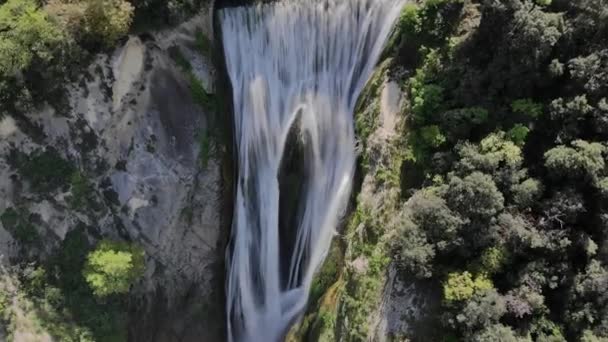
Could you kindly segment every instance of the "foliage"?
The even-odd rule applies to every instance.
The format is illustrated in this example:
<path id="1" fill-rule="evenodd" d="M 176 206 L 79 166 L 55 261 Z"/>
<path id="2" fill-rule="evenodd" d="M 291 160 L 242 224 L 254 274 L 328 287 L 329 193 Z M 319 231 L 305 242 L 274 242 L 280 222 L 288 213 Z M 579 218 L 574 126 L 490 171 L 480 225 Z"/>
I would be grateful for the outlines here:
<path id="1" fill-rule="evenodd" d="M 497 323 L 506 312 L 506 301 L 495 289 L 487 289 L 485 290 L 479 290 L 467 301 L 462 310 L 456 317 L 455 320 L 459 325 L 471 330 L 477 328 L 482 328 Z"/>
<path id="2" fill-rule="evenodd" d="M 523 342 L 527 340 L 518 338 L 510 327 L 499 324 L 494 324 L 486 327 L 478 333 L 474 335 L 471 341 L 476 342 Z"/>
<path id="3" fill-rule="evenodd" d="M 127 293 L 134 282 L 143 275 L 144 269 L 144 254 L 142 249 L 122 242 L 115 242 L 104 240 L 87 257 L 87 262 L 83 272 L 84 277 L 96 296 L 103 297 L 113 294 Z"/>
<path id="4" fill-rule="evenodd" d="M 14 153 L 12 158 L 13 164 L 18 170 L 19 174 L 25 178 L 30 183 L 32 190 L 38 193 L 45 194 L 52 192 L 67 184 L 73 171 L 73 167 L 71 163 L 61 157 L 56 150 L 52 148 L 48 148 L 43 151 L 38 150 L 29 155 L 18 152 Z"/>
<path id="5" fill-rule="evenodd" d="M 514 127 L 509 130 L 507 134 L 510 140 L 518 146 L 523 146 L 530 131 L 531 130 L 527 127 L 521 124 L 516 124 Z"/>
<path id="6" fill-rule="evenodd" d="M 133 5 L 125 0 L 86 0 L 86 7 L 84 12 L 86 27 L 87 31 L 94 37 L 98 38 L 105 46 L 110 46 L 127 33 L 130 27 L 133 17 Z"/>
<path id="7" fill-rule="evenodd" d="M 467 271 L 460 273 L 449 273 L 446 282 L 444 283 L 443 292 L 444 300 L 449 304 L 454 302 L 467 300 L 473 297 L 473 295 L 482 291 L 492 289 L 494 284 L 484 275 L 480 275 L 473 277 L 473 275 Z"/>
<path id="8" fill-rule="evenodd" d="M 53 0 L 40 2 L 32 0 L 10 0 L 0 3 L 0 115 L 29 112 L 45 102 L 60 109 L 67 104 L 65 85 L 90 58 L 91 54 L 112 46 L 128 33 L 133 15 L 133 6 L 127 0 Z"/>
<path id="9" fill-rule="evenodd" d="M 85 208 L 90 205 L 95 203 L 95 200 L 93 196 L 94 192 L 94 189 L 92 185 L 83 173 L 79 171 L 75 171 L 70 178 L 71 196 L 68 200 L 71 207 L 77 209 L 81 209 Z"/>
<path id="10" fill-rule="evenodd" d="M 124 297 L 114 296 L 100 301 L 94 295 L 82 274 L 82 270 L 85 264 L 87 255 L 91 247 L 82 225 L 69 231 L 59 247 L 53 251 L 48 261 L 42 264 L 38 263 L 25 265 L 20 272 L 20 279 L 23 286 L 23 295 L 33 303 L 33 309 L 39 325 L 52 336 L 54 340 L 70 342 L 122 342 L 127 341 L 127 325 L 126 302 Z"/>
<path id="11" fill-rule="evenodd" d="M 472 341 L 599 341 L 608 336 L 608 322 L 605 256 L 608 250 L 608 207 L 605 200 L 608 196 L 608 101 L 608 28 L 605 2 L 596 0 L 553 1 L 504 0 L 475 2 L 429 1 L 406 5 L 398 22 L 400 41 L 392 50 L 393 69 L 409 96 L 402 139 L 407 140 L 406 162 L 400 175 L 403 202 L 396 205 L 385 224 L 390 234 L 392 256 L 401 273 L 443 283 L 445 307 L 439 327 L 457 340 Z M 476 280 L 481 283 L 485 290 L 476 290 Z M 424 176 L 413 175 L 411 169 Z"/>
<path id="12" fill-rule="evenodd" d="M 169 53 L 171 57 L 177 65 L 186 75 L 193 100 L 203 108 L 209 110 L 216 110 L 215 100 L 211 94 L 207 93 L 202 83 L 195 74 L 189 61 L 183 54 L 179 47 L 175 46 L 170 48 Z"/>
<path id="13" fill-rule="evenodd" d="M 571 147 L 561 145 L 550 150 L 545 153 L 545 165 L 554 176 L 559 177 L 586 177 L 594 180 L 605 167 L 605 161 L 603 155 L 606 151 L 606 147 L 600 143 L 594 142 L 590 143 L 582 140 L 577 140 L 571 143 Z"/>
<path id="14" fill-rule="evenodd" d="M 39 242 L 40 236 L 32 221 L 33 221 L 34 215 L 30 214 L 27 210 L 21 209 L 16 209 L 11 207 L 6 209 L 0 216 L 0 221 L 5 230 L 9 232 L 14 239 L 25 245 L 30 245 Z"/>
<path id="15" fill-rule="evenodd" d="M 541 197 L 543 189 L 542 185 L 539 180 L 535 179 L 525 179 L 522 183 L 516 184 L 510 189 L 513 194 L 513 202 L 517 205 L 523 208 L 531 206 L 535 204 L 537 200 Z"/>
<path id="16" fill-rule="evenodd" d="M 38 4 L 33 0 L 9 0 L 0 6 L 0 78 L 14 75 L 27 68 L 34 62 L 48 63 L 53 59 L 54 51 L 64 38 L 64 34 L 56 23 L 50 19 L 46 13 L 38 8 Z"/>
<path id="17" fill-rule="evenodd" d="M 483 273 L 488 274 L 494 274 L 500 272 L 503 268 L 507 261 L 508 256 L 508 252 L 505 247 L 501 246 L 502 247 L 491 247 L 485 250 L 482 254 L 480 259 L 481 269 Z"/>
<path id="18" fill-rule="evenodd" d="M 543 104 L 534 102 L 532 99 L 527 98 L 525 99 L 519 99 L 514 101 L 511 105 L 513 112 L 523 114 L 532 118 L 537 118 L 541 116 L 543 112 Z"/>
<path id="19" fill-rule="evenodd" d="M 207 37 L 201 30 L 197 30 L 195 34 L 196 47 L 198 51 L 198 52 L 204 56 L 211 57 L 212 47 L 212 42 Z"/>

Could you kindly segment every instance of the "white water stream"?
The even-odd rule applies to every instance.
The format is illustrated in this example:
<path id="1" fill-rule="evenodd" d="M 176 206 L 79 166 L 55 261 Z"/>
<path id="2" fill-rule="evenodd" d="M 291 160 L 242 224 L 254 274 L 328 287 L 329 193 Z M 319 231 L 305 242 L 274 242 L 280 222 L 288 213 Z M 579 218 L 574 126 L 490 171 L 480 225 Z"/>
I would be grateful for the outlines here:
<path id="1" fill-rule="evenodd" d="M 327 254 L 338 221 L 342 216 L 350 194 L 356 156 L 353 120 L 353 112 L 358 96 L 371 74 L 405 0 L 285 0 L 245 7 L 232 7 L 219 10 L 227 69 L 233 89 L 235 137 L 238 156 L 238 179 L 231 242 L 228 259 L 227 305 L 229 340 L 234 341 L 250 341 L 271 342 L 280 340 L 305 308 L 313 276 Z M 279 187 L 279 171 L 290 131 L 295 124 L 299 133 L 304 169 L 299 172 L 303 190 L 299 194 L 296 224 L 289 228 L 289 244 L 279 229 L 279 205 L 287 195 L 279 192 L 297 191 Z"/>

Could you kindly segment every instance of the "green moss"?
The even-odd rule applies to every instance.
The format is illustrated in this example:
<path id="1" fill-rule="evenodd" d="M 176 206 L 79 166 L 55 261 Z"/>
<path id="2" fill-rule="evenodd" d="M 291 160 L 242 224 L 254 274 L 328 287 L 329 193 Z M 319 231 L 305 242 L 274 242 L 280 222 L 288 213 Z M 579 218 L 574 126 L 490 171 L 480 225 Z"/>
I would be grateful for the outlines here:
<path id="1" fill-rule="evenodd" d="M 343 253 L 338 241 L 334 239 L 328 255 L 325 260 L 321 268 L 315 277 L 311 286 L 309 301 L 310 305 L 316 305 L 317 301 L 321 298 L 327 289 L 338 280 L 343 266 Z"/>
<path id="2" fill-rule="evenodd" d="M 185 72 L 189 72 L 193 69 L 190 63 L 185 57 L 178 46 L 171 46 L 168 50 L 169 55 L 180 69 Z"/>
<path id="3" fill-rule="evenodd" d="M 342 298 L 342 309 L 341 313 L 342 318 L 347 317 L 348 325 L 343 333 L 348 341 L 366 341 L 368 332 L 368 318 L 375 309 L 380 297 L 381 291 L 384 283 L 386 270 L 390 262 L 387 243 L 384 239 L 385 227 L 383 223 L 385 219 L 382 212 L 372 214 L 370 210 L 360 204 L 349 222 L 348 237 L 349 245 L 347 251 L 348 260 L 352 262 L 357 259 L 365 261 L 366 265 L 365 270 L 358 270 L 354 268 L 347 268 L 345 275 L 346 280 L 344 294 Z"/>
<path id="4" fill-rule="evenodd" d="M 189 84 L 192 96 L 194 101 L 203 108 L 209 110 L 215 110 L 216 107 L 214 98 L 211 94 L 207 93 L 201 81 L 190 71 L 187 76 L 188 76 Z"/>
<path id="5" fill-rule="evenodd" d="M 212 43 L 207 37 L 201 30 L 198 30 L 195 35 L 196 42 L 195 40 L 196 47 L 198 52 L 207 57 L 211 57 L 212 47 Z"/>
<path id="6" fill-rule="evenodd" d="M 169 50 L 169 54 L 179 68 L 185 73 L 194 102 L 201 106 L 203 108 L 209 110 L 215 110 L 216 106 L 215 99 L 211 94 L 207 93 L 201 81 L 197 78 L 192 69 L 192 65 L 190 63 L 177 46 L 172 46 Z M 204 46 L 209 46 L 204 42 L 205 36 L 201 33 L 197 35 L 197 47 L 200 51 Z"/>

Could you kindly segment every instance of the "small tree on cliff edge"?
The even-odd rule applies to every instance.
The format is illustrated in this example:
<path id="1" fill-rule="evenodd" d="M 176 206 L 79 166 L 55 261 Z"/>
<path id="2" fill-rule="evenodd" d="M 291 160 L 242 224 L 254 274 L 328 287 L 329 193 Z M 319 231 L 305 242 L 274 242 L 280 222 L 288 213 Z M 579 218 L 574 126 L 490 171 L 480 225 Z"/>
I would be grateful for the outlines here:
<path id="1" fill-rule="evenodd" d="M 120 294 L 127 293 L 134 282 L 144 274 L 144 251 L 140 248 L 124 242 L 116 242 L 105 240 L 100 243 L 96 249 L 88 254 L 86 263 L 83 273 L 84 277 L 96 296 L 101 297 L 105 297 L 112 294 Z"/>

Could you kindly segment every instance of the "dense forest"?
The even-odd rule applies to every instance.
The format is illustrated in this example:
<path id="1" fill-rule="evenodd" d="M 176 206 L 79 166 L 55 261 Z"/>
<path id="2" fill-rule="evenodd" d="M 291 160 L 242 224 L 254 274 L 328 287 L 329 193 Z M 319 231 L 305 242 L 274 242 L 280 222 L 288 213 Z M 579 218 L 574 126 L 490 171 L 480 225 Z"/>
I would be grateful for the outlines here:
<path id="1" fill-rule="evenodd" d="M 441 326 L 445 340 L 489 341 L 604 341 L 608 339 L 608 110 L 608 2 L 601 0 L 522 0 L 452 1 L 431 0 L 407 5 L 400 19 L 398 36 L 393 41 L 393 67 L 410 97 L 402 141 L 401 194 L 404 204 L 388 223 L 395 230 L 391 250 L 402 272 L 441 282 L 443 291 Z"/>

